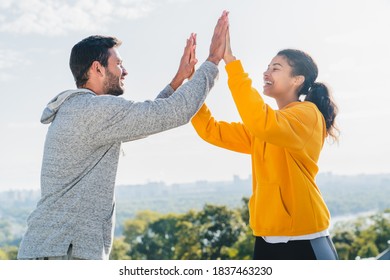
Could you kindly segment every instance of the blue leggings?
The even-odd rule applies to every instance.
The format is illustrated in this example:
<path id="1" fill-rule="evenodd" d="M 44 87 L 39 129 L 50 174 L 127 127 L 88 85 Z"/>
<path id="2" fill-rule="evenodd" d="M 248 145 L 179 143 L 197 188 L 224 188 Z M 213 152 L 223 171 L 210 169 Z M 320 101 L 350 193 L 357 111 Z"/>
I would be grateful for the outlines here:
<path id="1" fill-rule="evenodd" d="M 286 243 L 268 243 L 261 237 L 256 237 L 255 244 L 253 259 L 256 260 L 337 260 L 338 256 L 333 244 L 329 236 L 325 236 L 311 240 L 293 240 Z"/>

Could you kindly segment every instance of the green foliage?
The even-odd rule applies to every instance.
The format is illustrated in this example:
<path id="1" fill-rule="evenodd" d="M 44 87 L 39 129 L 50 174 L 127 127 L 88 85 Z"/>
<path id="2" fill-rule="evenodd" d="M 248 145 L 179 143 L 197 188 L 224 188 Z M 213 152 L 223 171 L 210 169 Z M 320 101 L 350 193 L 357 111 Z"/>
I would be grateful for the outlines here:
<path id="1" fill-rule="evenodd" d="M 230 255 L 230 259 L 239 260 L 248 260 L 252 259 L 255 240 L 255 239 L 252 234 L 252 231 L 248 226 L 245 231 L 242 232 L 239 239 L 234 245 L 231 250 L 232 254 Z"/>
<path id="2" fill-rule="evenodd" d="M 207 259 L 205 260 L 232 259 L 239 260 L 252 259 L 254 244 L 254 239 L 248 224 L 248 216 L 247 199 L 243 199 L 242 208 L 230 209 L 225 206 L 219 206 L 206 204 L 201 211 L 191 210 L 184 214 L 160 214 L 152 212 L 138 214 L 136 218 L 127 220 L 124 227 L 124 238 L 115 240 L 120 244 L 123 242 L 128 243 L 127 247 L 122 244 L 121 252 L 116 252 L 119 247 L 115 245 L 111 259 L 131 259 L 192 260 Z M 386 210 L 373 215 L 359 218 L 350 221 L 337 223 L 331 233 L 339 258 L 343 260 L 351 260 L 359 258 L 374 258 L 381 252 L 388 248 L 388 240 L 390 240 L 390 211 Z"/>
<path id="3" fill-rule="evenodd" d="M 247 238 L 253 239 L 254 237 L 246 235 L 246 225 L 242 218 L 241 211 L 236 209 L 231 210 L 224 206 L 219 206 L 206 204 L 202 210 L 197 212 L 192 210 L 184 214 L 172 214 L 158 215 L 157 213 L 149 215 L 147 221 L 142 220 L 142 215 L 137 215 L 136 218 L 126 221 L 124 227 L 124 241 L 129 244 L 129 248 L 127 256 L 132 259 L 146 259 L 150 260 L 155 259 L 167 260 L 176 259 L 182 260 L 189 259 L 232 259 L 241 256 L 238 249 L 244 244 L 248 243 Z M 120 254 L 115 252 L 115 247 L 111 258 L 116 259 Z M 247 255 L 242 258 L 248 258 Z"/>
<path id="4" fill-rule="evenodd" d="M 0 249 L 0 260 L 8 260 L 8 255 L 4 250 Z"/>
<path id="5" fill-rule="evenodd" d="M 251 178 L 241 179 L 236 176 L 233 181 L 217 182 L 198 181 L 191 183 L 176 184 L 168 185 L 162 182 L 157 182 L 140 185 L 117 186 L 115 190 L 117 204 L 115 236 L 123 235 L 125 221 L 135 218 L 136 214 L 146 209 L 162 214 L 174 213 L 183 214 L 192 209 L 200 212 L 206 202 L 213 205 L 225 205 L 230 208 L 240 208 L 240 199 L 244 196 L 250 196 L 252 189 L 252 183 Z M 390 174 L 344 176 L 328 173 L 322 173 L 317 176 L 317 183 L 333 217 L 348 215 L 355 215 L 363 212 L 374 211 L 382 211 L 389 206 L 388 198 L 390 193 Z M 26 222 L 28 217 L 35 208 L 40 197 L 40 190 L 14 190 L 12 191 L 0 192 L 0 247 L 13 245 L 17 246 L 26 229 Z M 247 217 L 242 220 L 247 221 Z"/>
<path id="6" fill-rule="evenodd" d="M 131 258 L 128 255 L 128 251 L 130 250 L 130 246 L 129 244 L 125 242 L 123 237 L 119 238 L 117 238 L 114 240 L 112 252 L 110 256 L 110 259 L 119 260 L 127 260 Z"/>
<path id="7" fill-rule="evenodd" d="M 226 206 L 218 206 L 206 205 L 203 210 L 199 212 L 198 216 L 199 230 L 199 236 L 201 247 L 201 259 L 228 259 L 229 256 L 226 250 L 222 250 L 231 247 L 238 239 L 242 230 L 245 226 L 241 220 L 238 212 L 226 209 Z"/>
<path id="8" fill-rule="evenodd" d="M 388 241 L 390 240 L 390 216 L 388 208 L 387 210 L 365 217 L 361 217 L 353 221 L 337 223 L 332 231 L 333 235 L 332 239 L 334 243 L 340 259 L 347 260 L 366 258 L 374 258 L 381 252 L 385 250 L 389 247 Z"/>
<path id="9" fill-rule="evenodd" d="M 17 255 L 18 249 L 16 246 L 5 246 L 7 247 L 0 248 L 0 260 L 15 260 L 17 259 Z"/>
<path id="10" fill-rule="evenodd" d="M 238 180 L 231 184 L 223 185 L 199 182 L 193 185 L 156 186 L 152 193 L 145 191 L 146 185 L 138 188 L 124 187 L 118 195 L 118 199 L 123 198 L 118 204 L 119 226 L 111 256 L 112 259 L 172 259 L 177 260 L 196 259 L 252 259 L 254 239 L 248 225 L 249 215 L 247 207 L 248 198 L 243 199 L 243 205 L 238 205 L 243 193 L 242 189 L 250 187 L 250 182 L 246 180 Z M 387 194 L 390 190 L 390 176 L 339 178 L 333 175 L 324 175 L 319 180 L 320 188 L 328 204 L 333 217 L 337 213 L 341 214 L 356 213 L 368 210 L 379 209 L 376 214 L 336 224 L 331 232 L 332 238 L 340 259 L 372 258 L 389 247 L 390 233 L 390 211 Z M 16 259 L 18 246 L 28 215 L 35 206 L 38 197 L 36 193 L 11 192 L 0 195 L 0 259 Z M 124 204 L 132 207 L 129 212 L 123 211 Z M 212 203 L 198 207 L 204 201 Z M 134 201 L 138 201 L 138 208 L 134 208 Z M 140 209 L 150 209 L 155 211 L 140 211 Z"/>

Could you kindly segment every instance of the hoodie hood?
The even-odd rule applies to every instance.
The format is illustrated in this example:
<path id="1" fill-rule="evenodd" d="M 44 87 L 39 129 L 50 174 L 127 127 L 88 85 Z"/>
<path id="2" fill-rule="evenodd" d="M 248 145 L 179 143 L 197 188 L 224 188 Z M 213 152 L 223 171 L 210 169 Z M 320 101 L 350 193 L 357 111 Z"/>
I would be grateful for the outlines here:
<path id="1" fill-rule="evenodd" d="M 77 95 L 88 93 L 94 94 L 91 90 L 85 89 L 78 89 L 74 90 L 69 90 L 62 92 L 52 99 L 47 105 L 42 114 L 41 119 L 41 123 L 46 124 L 47 124 L 51 123 L 54 119 L 59 109 L 64 102 L 70 98 Z"/>

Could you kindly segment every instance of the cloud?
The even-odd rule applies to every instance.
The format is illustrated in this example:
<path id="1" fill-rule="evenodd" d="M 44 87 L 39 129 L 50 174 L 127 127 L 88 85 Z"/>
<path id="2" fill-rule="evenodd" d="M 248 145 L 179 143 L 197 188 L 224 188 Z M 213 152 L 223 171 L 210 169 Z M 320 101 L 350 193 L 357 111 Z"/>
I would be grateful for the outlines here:
<path id="1" fill-rule="evenodd" d="M 106 26 L 111 23 L 123 20 L 132 20 L 147 16 L 154 10 L 160 6 L 182 0 L 85 0 L 81 1 L 73 0 L 69 1 L 63 0 L 2 0 L 0 7 L 0 32 L 19 34 L 36 34 L 53 36 L 62 35 L 72 32 L 92 32 L 106 30 Z"/>
<path id="2" fill-rule="evenodd" d="M 11 70 L 16 67 L 22 67 L 27 65 L 31 63 L 30 60 L 26 59 L 25 55 L 21 52 L 15 50 L 9 49 L 1 49 L 0 47 L 0 82 L 3 82 L 12 80 L 15 76 L 15 74 Z"/>
<path id="3" fill-rule="evenodd" d="M 23 61 L 22 53 L 14 50 L 6 49 L 0 49 L 0 71 L 2 71 L 9 68 L 14 67 L 15 64 L 19 64 L 24 62 Z"/>

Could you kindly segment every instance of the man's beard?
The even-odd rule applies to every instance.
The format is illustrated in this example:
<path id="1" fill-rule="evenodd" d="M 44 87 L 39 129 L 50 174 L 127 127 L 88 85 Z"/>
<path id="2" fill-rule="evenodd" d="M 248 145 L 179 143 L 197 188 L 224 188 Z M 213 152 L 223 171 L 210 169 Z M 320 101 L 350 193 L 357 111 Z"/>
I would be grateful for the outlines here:
<path id="1" fill-rule="evenodd" d="M 107 75 L 106 78 L 104 86 L 105 91 L 104 89 L 105 94 L 116 96 L 118 96 L 123 95 L 124 91 L 122 87 L 120 86 L 118 77 L 117 77 L 111 72 L 107 69 L 106 74 Z"/>

